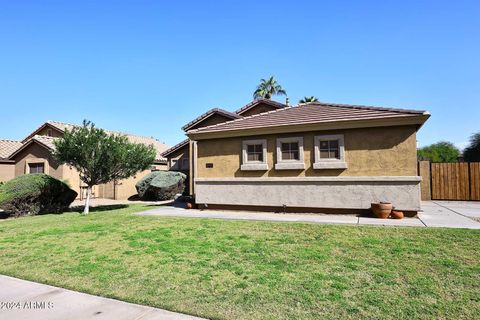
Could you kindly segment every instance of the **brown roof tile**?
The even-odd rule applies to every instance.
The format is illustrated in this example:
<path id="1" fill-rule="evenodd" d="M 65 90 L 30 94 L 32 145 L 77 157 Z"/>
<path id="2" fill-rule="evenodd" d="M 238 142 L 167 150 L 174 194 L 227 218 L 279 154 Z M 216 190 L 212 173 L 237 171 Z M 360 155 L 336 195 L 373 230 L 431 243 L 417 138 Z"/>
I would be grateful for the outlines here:
<path id="1" fill-rule="evenodd" d="M 158 139 L 142 136 L 134 135 L 127 133 L 115 131 L 106 130 L 104 131 L 110 134 L 120 134 L 126 136 L 130 142 L 136 143 L 140 143 L 148 145 L 153 145 L 156 151 L 156 160 L 162 162 L 167 160 L 161 156 L 162 151 L 163 152 L 170 147 L 169 146 L 157 140 Z M 46 144 L 47 147 L 49 142 L 52 147 L 54 138 L 45 136 L 40 136 L 35 134 L 42 128 L 46 125 L 50 125 L 62 132 L 66 130 L 70 130 L 77 126 L 77 125 L 62 122 L 54 121 L 49 120 L 41 126 L 34 131 L 31 135 L 24 140 L 25 143 L 31 139 L 35 138 L 38 142 Z"/>
<path id="2" fill-rule="evenodd" d="M 186 131 L 192 127 L 193 126 L 204 120 L 214 114 L 219 114 L 226 117 L 230 119 L 237 119 L 242 117 L 238 115 L 220 108 L 213 108 L 188 123 L 182 127 L 182 130 Z"/>
<path id="3" fill-rule="evenodd" d="M 184 140 L 170 148 L 163 152 L 161 155 L 166 158 L 168 155 L 181 148 L 189 143 L 189 139 L 186 139 Z"/>
<path id="4" fill-rule="evenodd" d="M 6 159 L 12 154 L 19 148 L 22 146 L 22 142 L 13 140 L 0 140 L 0 159 Z"/>
<path id="5" fill-rule="evenodd" d="M 312 103 L 301 104 L 297 106 L 283 108 L 246 117 L 223 123 L 188 131 L 188 134 L 195 133 L 217 132 L 260 128 L 271 127 L 277 127 L 293 125 L 314 124 L 320 123 L 348 121 L 396 118 L 418 116 L 428 114 L 424 111 L 391 108 L 366 106 L 316 102 Z"/>

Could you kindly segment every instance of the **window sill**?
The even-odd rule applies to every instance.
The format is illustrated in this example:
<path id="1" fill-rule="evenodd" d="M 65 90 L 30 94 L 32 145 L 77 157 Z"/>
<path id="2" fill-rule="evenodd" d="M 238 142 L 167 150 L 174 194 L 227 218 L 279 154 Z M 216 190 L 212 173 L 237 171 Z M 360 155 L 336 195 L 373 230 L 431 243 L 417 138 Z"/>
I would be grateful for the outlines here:
<path id="1" fill-rule="evenodd" d="M 347 167 L 347 163 L 343 161 L 326 161 L 324 162 L 317 162 L 313 164 L 313 168 L 316 169 L 346 169 Z"/>
<path id="2" fill-rule="evenodd" d="M 265 163 L 260 163 L 256 164 L 242 164 L 241 167 L 241 171 L 264 171 L 268 170 L 268 165 Z"/>
<path id="3" fill-rule="evenodd" d="M 275 166 L 275 170 L 301 170 L 305 169 L 305 164 L 302 162 L 293 163 L 289 163 L 283 162 L 285 163 L 276 163 Z"/>

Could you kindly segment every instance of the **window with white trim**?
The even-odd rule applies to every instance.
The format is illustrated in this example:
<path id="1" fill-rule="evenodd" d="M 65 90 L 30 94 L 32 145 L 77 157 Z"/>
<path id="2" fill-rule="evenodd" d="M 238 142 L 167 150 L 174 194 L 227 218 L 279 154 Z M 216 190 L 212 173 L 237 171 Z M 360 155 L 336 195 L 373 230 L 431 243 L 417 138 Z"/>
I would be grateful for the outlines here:
<path id="1" fill-rule="evenodd" d="M 347 164 L 345 160 L 344 135 L 322 135 L 320 136 L 315 136 L 315 161 L 313 165 L 314 169 L 347 169 Z"/>
<path id="2" fill-rule="evenodd" d="M 303 137 L 287 137 L 283 138 L 277 138 L 277 142 L 276 153 L 277 154 L 275 168 L 277 170 L 299 170 L 305 168 L 304 162 L 304 158 Z"/>
<path id="3" fill-rule="evenodd" d="M 256 170 L 268 170 L 268 166 L 266 161 L 267 155 L 267 139 L 259 139 L 257 140 L 246 140 L 242 142 L 242 161 L 241 170 L 249 171 Z"/>

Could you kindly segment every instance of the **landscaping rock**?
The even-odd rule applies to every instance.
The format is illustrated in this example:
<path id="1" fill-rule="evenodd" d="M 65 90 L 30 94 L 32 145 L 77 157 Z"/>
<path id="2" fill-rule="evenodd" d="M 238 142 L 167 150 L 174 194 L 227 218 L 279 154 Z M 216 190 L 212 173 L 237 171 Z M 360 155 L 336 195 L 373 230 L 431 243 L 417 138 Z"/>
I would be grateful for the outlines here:
<path id="1" fill-rule="evenodd" d="M 45 174 L 29 174 L 20 176 L 7 182 L 0 186 L 0 208 L 11 215 L 18 216 L 42 214 L 43 213 L 58 213 L 67 210 L 69 206 L 77 197 L 77 193 L 73 190 L 65 183 L 55 178 Z"/>
<path id="2" fill-rule="evenodd" d="M 146 176 L 137 183 L 136 187 L 139 197 L 143 200 L 156 201 L 169 200 L 174 199 L 175 195 L 179 193 L 183 193 L 185 189 L 185 185 L 186 175 L 180 172 L 168 171 L 154 171 Z"/>

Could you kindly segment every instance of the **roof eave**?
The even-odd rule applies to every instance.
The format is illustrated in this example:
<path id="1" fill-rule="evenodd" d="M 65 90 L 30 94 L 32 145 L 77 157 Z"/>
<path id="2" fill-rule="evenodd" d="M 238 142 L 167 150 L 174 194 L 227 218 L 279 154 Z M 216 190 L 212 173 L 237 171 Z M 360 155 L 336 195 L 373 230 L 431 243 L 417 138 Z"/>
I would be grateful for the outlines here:
<path id="1" fill-rule="evenodd" d="M 45 144 L 35 139 L 31 139 L 25 143 L 7 158 L 10 159 L 11 159 L 27 147 L 33 143 L 38 143 L 38 144 L 51 152 L 54 150 Z"/>
<path id="2" fill-rule="evenodd" d="M 411 125 L 419 125 L 417 131 L 431 115 L 427 112 L 416 116 L 405 116 L 386 118 L 373 119 L 351 120 L 325 122 L 291 125 L 274 126 L 257 128 L 251 128 L 228 130 L 221 131 L 187 132 L 187 136 L 193 140 L 205 140 L 209 139 L 260 135 L 301 132 L 310 131 L 335 130 L 342 129 L 348 129 L 372 127 L 394 126 Z"/>

